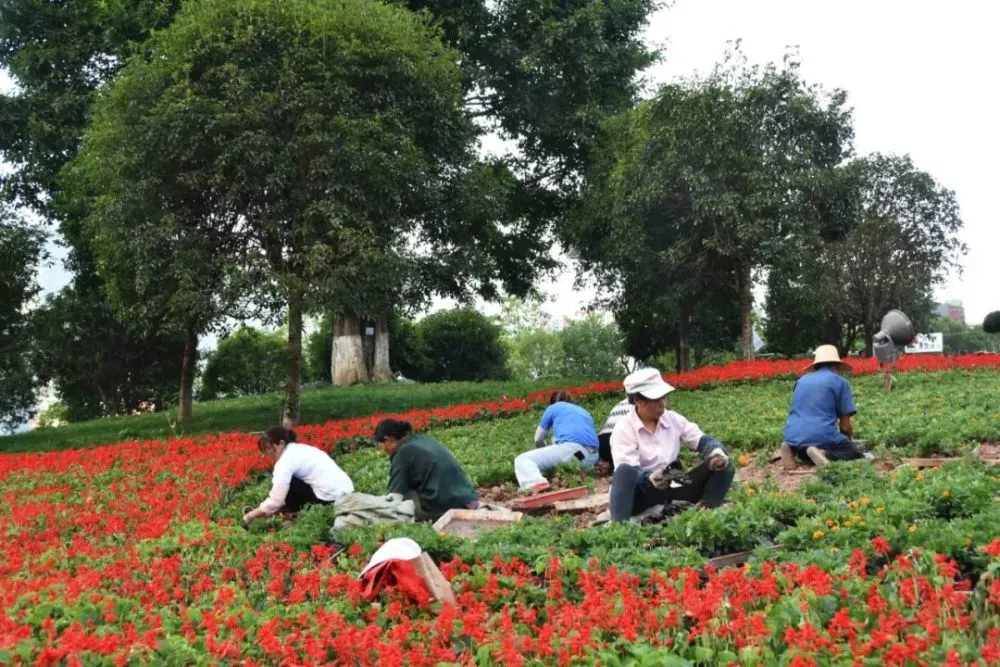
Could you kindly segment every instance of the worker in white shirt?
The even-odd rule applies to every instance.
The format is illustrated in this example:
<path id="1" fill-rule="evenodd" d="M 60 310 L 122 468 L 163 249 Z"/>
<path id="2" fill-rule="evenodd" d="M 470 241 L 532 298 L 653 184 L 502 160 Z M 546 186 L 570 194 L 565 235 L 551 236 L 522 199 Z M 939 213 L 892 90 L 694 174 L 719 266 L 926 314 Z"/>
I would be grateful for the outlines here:
<path id="1" fill-rule="evenodd" d="M 610 441 L 615 468 L 610 495 L 610 513 L 613 521 L 624 521 L 655 505 L 675 500 L 691 502 L 709 508 L 720 506 L 733 481 L 735 469 L 724 446 L 714 438 L 703 433 L 697 425 L 677 413 L 667 409 L 666 395 L 675 389 L 664 381 L 658 369 L 648 368 L 631 373 L 624 381 L 625 392 L 634 409 L 615 424 Z M 699 452 L 704 462 L 678 479 L 676 473 L 682 473 L 678 459 L 681 444 Z"/>
<path id="2" fill-rule="evenodd" d="M 325 451 L 307 444 L 297 443 L 294 431 L 281 427 L 267 429 L 259 438 L 258 447 L 260 451 L 274 460 L 271 491 L 266 499 L 257 508 L 245 513 L 242 520 L 246 523 L 281 512 L 288 519 L 292 519 L 297 512 L 309 504 L 331 504 L 343 495 L 354 491 L 353 482 Z"/>

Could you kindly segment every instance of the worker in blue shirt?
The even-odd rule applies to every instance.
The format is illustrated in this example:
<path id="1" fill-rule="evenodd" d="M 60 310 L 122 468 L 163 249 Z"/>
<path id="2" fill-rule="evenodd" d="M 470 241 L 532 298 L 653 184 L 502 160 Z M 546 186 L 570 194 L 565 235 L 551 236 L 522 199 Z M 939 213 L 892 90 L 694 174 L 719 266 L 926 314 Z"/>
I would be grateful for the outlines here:
<path id="1" fill-rule="evenodd" d="M 565 390 L 557 390 L 550 396 L 550 405 L 543 414 L 535 435 L 535 449 L 521 454 L 514 461 L 515 474 L 521 489 L 525 491 L 537 492 L 549 489 L 549 484 L 542 473 L 552 470 L 561 464 L 575 462 L 585 467 L 590 467 L 597 463 L 599 444 L 592 416 L 587 410 L 573 403 L 570 393 Z M 553 444 L 546 446 L 546 440 L 551 431 Z"/>
<path id="2" fill-rule="evenodd" d="M 863 454 L 852 439 L 853 433 L 851 419 L 857 412 L 850 385 L 839 373 L 850 370 L 850 366 L 841 360 L 837 348 L 832 345 L 821 345 L 815 350 L 814 362 L 806 368 L 806 372 L 795 384 L 790 411 L 784 430 L 781 454 L 786 469 L 793 467 L 795 458 L 804 463 L 822 466 L 831 461 L 843 461 L 864 458 Z"/>

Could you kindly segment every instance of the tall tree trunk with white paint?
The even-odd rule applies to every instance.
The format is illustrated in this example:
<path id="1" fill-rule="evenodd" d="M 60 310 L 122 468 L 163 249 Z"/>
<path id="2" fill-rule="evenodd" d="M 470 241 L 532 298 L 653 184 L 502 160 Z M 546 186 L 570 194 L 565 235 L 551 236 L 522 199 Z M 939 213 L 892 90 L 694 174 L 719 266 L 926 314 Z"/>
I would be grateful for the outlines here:
<path id="1" fill-rule="evenodd" d="M 367 379 L 360 330 L 360 320 L 356 318 L 344 318 L 338 317 L 334 319 L 333 334 L 333 362 L 331 372 L 333 385 L 340 386 L 362 382 Z"/>

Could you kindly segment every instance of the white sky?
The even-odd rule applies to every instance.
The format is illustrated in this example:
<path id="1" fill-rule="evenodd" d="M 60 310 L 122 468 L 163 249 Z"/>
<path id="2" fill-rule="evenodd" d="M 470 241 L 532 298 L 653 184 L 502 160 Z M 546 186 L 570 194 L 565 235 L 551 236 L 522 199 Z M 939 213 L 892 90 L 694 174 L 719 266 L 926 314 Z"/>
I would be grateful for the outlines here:
<path id="1" fill-rule="evenodd" d="M 1000 262 L 990 257 L 1000 246 L 1000 234 L 994 221 L 995 197 L 991 195 L 997 180 L 996 162 L 1000 156 L 1000 125 L 996 124 L 993 85 L 998 58 L 994 33 L 1000 22 L 1000 6 L 985 1 L 957 0 L 947 3 L 918 0 L 677 0 L 673 7 L 660 11 L 652 20 L 646 37 L 651 44 L 665 47 L 664 62 L 648 73 L 654 83 L 709 70 L 724 54 L 728 41 L 742 39 L 742 50 L 752 62 L 779 61 L 788 46 L 797 47 L 804 76 L 811 82 L 847 91 L 854 114 L 857 153 L 910 153 L 917 167 L 931 173 L 941 184 L 956 191 L 965 224 L 963 239 L 969 247 L 962 276 L 955 275 L 938 292 L 939 299 L 963 299 L 968 323 L 980 323 L 987 312 L 1000 308 Z M 592 298 L 592 293 L 572 291 L 574 275 L 568 270 L 542 288 L 556 298 L 550 309 L 554 314 L 572 314 Z M 68 278 L 56 265 L 39 276 L 46 290 L 58 289 Z"/>

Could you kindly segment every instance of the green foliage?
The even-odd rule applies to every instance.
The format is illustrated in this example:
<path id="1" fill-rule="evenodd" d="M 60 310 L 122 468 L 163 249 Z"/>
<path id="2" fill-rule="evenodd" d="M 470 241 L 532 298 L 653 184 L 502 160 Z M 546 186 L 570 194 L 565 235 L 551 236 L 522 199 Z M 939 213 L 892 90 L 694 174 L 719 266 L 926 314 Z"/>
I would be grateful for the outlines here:
<path id="1" fill-rule="evenodd" d="M 30 362 L 30 350 L 32 343 L 31 323 L 27 311 L 30 302 L 38 293 L 37 272 L 45 258 L 43 232 L 9 211 L 6 205 L 0 203 L 0 431 L 11 429 L 23 423 L 29 416 L 35 402 L 36 386 Z"/>
<path id="2" fill-rule="evenodd" d="M 332 332 L 332 320 L 328 317 L 321 317 L 317 328 L 307 336 L 304 353 L 304 379 L 310 382 L 328 383 L 332 382 L 331 369 L 333 345 Z"/>
<path id="3" fill-rule="evenodd" d="M 433 365 L 420 323 L 393 313 L 389 320 L 390 344 L 390 366 L 393 371 L 402 374 L 406 379 L 421 380 L 430 376 Z"/>
<path id="4" fill-rule="evenodd" d="M 583 320 L 570 322 L 568 326 L 558 333 L 564 355 L 563 376 L 606 379 L 617 378 L 623 374 L 623 341 L 616 325 L 604 323 L 600 315 L 591 313 Z"/>
<path id="5" fill-rule="evenodd" d="M 501 329 L 491 320 L 472 308 L 459 308 L 451 310 L 440 311 L 427 316 L 419 324 L 427 349 L 428 357 L 433 360 L 433 367 L 427 379 L 431 381 L 470 381 L 505 378 L 508 374 L 507 365 L 507 350 L 500 339 Z"/>
<path id="6" fill-rule="evenodd" d="M 63 426 L 69 422 L 69 411 L 66 405 L 60 402 L 56 402 L 38 414 L 36 420 L 36 429 L 40 430 L 44 430 Z"/>
<path id="7" fill-rule="evenodd" d="M 932 292 L 966 250 L 958 236 L 962 223 L 954 193 L 937 183 L 928 173 L 918 170 L 909 157 L 875 154 L 850 162 L 842 170 L 857 202 L 857 212 L 852 211 L 847 233 L 836 239 L 801 239 L 786 246 L 786 257 L 769 278 L 767 339 L 769 350 L 789 354 L 804 352 L 819 343 L 835 343 L 843 350 L 850 350 L 859 339 L 867 349 L 884 313 L 895 307 L 908 313 L 918 331 L 931 331 Z"/>
<path id="8" fill-rule="evenodd" d="M 202 376 L 202 399 L 207 400 L 222 397 L 236 397 L 277 391 L 283 386 L 288 363 L 288 352 L 284 333 L 280 331 L 266 332 L 251 327 L 243 326 L 220 341 L 217 348 L 209 358 Z"/>
<path id="9" fill-rule="evenodd" d="M 583 320 L 571 322 L 563 329 L 555 333 L 526 323 L 534 322 L 539 311 L 530 310 L 520 319 L 528 325 L 517 329 L 515 335 L 509 335 L 505 340 L 510 352 L 509 366 L 514 377 L 521 379 L 530 379 L 552 377 L 581 377 L 591 379 L 618 378 L 624 371 L 622 338 L 615 324 L 605 324 L 599 315 L 593 313 Z M 501 321 L 508 320 L 506 327 L 509 332 L 515 328 L 509 325 L 510 315 L 506 312 Z"/>
<path id="10" fill-rule="evenodd" d="M 60 401 L 65 403 L 71 422 L 104 416 L 134 413 L 142 404 L 155 405 L 158 411 L 176 402 L 184 344 L 183 336 L 163 334 L 157 320 L 120 322 L 95 286 L 78 280 L 55 295 L 50 295 L 34 313 L 35 337 L 33 364 L 40 383 L 53 382 Z"/>
<path id="11" fill-rule="evenodd" d="M 56 177 L 64 162 L 75 154 L 82 132 L 89 118 L 89 107 L 99 87 L 113 77 L 137 45 L 142 43 L 152 30 L 167 25 L 180 4 L 175 0 L 137 0 L 133 2 L 90 2 L 52 3 L 45 0 L 11 0 L 0 5 L 0 63 L 16 82 L 18 90 L 0 95 L 0 150 L 8 162 L 18 166 L 9 183 L 15 195 L 33 207 L 46 210 L 54 193 Z"/>
<path id="12" fill-rule="evenodd" d="M 505 339 L 510 352 L 508 365 L 514 378 L 521 379 L 553 378 L 561 376 L 566 360 L 562 337 L 543 329 L 526 330 Z"/>
<path id="13" fill-rule="evenodd" d="M 987 333 L 993 334 L 1000 333 L 1000 311 L 993 311 L 984 318 L 983 326 L 983 330 Z"/>
<path id="14" fill-rule="evenodd" d="M 704 347 L 719 349 L 716 336 L 729 336 L 742 321 L 744 355 L 749 354 L 752 272 L 777 262 L 790 235 L 816 237 L 828 222 L 827 209 L 840 210 L 841 189 L 828 188 L 832 172 L 849 151 L 852 132 L 843 92 L 828 94 L 802 80 L 797 63 L 787 59 L 783 65 L 758 68 L 727 62 L 709 76 L 663 87 L 655 99 L 608 123 L 590 172 L 583 200 L 563 229 L 565 239 L 607 292 L 631 355 L 644 360 L 677 346 L 679 367 L 689 367 L 688 351 L 699 336 Z"/>

